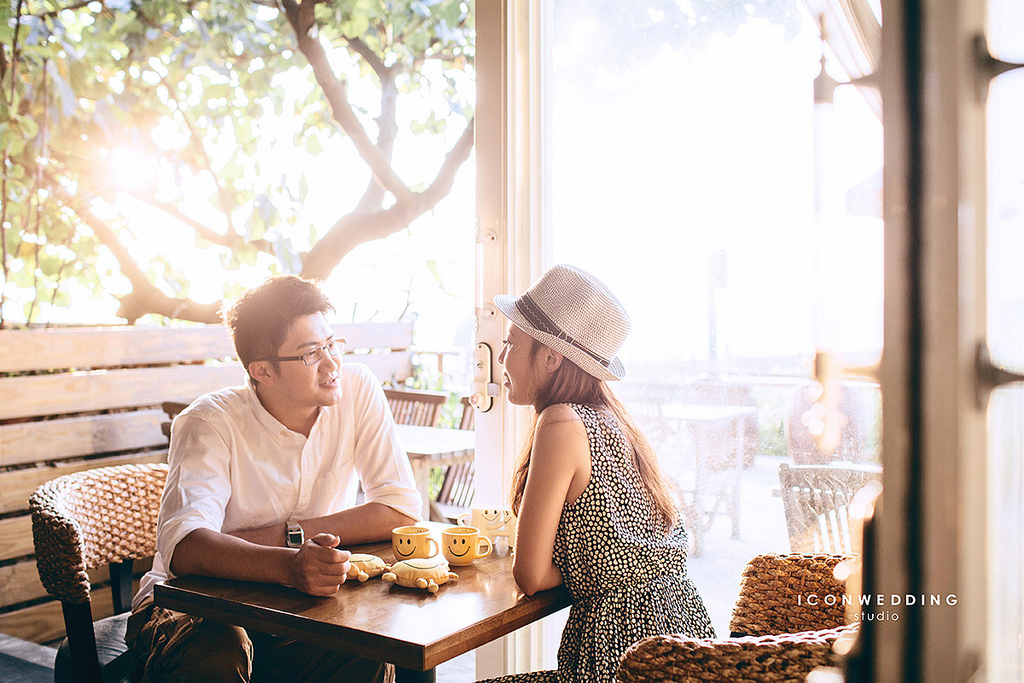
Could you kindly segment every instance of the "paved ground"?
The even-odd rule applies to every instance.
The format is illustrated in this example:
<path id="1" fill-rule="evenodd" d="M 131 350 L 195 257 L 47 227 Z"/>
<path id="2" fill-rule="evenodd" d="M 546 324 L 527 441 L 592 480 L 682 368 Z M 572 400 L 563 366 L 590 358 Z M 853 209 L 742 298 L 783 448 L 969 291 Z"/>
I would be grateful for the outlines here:
<path id="1" fill-rule="evenodd" d="M 727 637 L 729 633 L 728 624 L 733 604 L 738 596 L 740 575 L 747 561 L 756 554 L 775 552 L 789 552 L 789 544 L 781 498 L 773 495 L 773 491 L 779 487 L 778 466 L 782 458 L 757 456 L 753 466 L 743 472 L 741 487 L 740 533 L 737 539 L 731 539 L 729 520 L 723 517 L 718 518 L 706 536 L 702 557 L 690 559 L 688 565 L 691 576 L 705 600 L 718 636 Z"/>

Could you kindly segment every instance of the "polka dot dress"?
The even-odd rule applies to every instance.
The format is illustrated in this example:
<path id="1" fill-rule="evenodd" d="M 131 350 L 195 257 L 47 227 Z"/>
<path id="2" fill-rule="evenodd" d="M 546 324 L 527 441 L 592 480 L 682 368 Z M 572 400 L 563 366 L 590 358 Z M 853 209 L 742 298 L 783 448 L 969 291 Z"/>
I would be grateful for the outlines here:
<path id="1" fill-rule="evenodd" d="M 646 636 L 664 633 L 684 634 L 698 639 L 715 637 L 705 605 L 692 582 L 687 578 L 685 565 L 687 537 L 681 522 L 667 536 L 661 529 L 656 509 L 631 461 L 629 447 L 614 418 L 584 405 L 571 405 L 586 427 L 591 449 L 592 467 L 591 481 L 575 502 L 564 506 L 555 539 L 553 558 L 574 600 L 558 653 L 559 669 L 490 679 L 495 683 L 529 683 L 540 681 L 611 683 L 621 655 L 631 644 Z"/>

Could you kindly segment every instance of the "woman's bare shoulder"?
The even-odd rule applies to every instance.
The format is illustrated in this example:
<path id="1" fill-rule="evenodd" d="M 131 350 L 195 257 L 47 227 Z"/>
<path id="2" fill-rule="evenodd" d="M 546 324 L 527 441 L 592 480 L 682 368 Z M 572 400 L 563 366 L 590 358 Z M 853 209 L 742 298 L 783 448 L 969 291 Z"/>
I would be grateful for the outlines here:
<path id="1" fill-rule="evenodd" d="M 535 437 L 533 449 L 534 462 L 550 458 L 567 466 L 575 462 L 582 463 L 589 459 L 589 442 L 585 426 L 575 411 L 567 404 L 557 404 L 545 408 L 539 416 L 535 430 Z"/>
<path id="2" fill-rule="evenodd" d="M 538 426 L 551 426 L 563 423 L 578 423 L 582 426 L 582 421 L 574 409 L 568 404 L 554 404 L 545 408 L 538 417 Z"/>
<path id="3" fill-rule="evenodd" d="M 538 417 L 535 432 L 536 442 L 552 445 L 556 445 L 560 448 L 564 448 L 576 443 L 584 444 L 588 443 L 586 429 L 582 421 L 575 411 L 567 404 L 555 404 L 544 409 Z"/>

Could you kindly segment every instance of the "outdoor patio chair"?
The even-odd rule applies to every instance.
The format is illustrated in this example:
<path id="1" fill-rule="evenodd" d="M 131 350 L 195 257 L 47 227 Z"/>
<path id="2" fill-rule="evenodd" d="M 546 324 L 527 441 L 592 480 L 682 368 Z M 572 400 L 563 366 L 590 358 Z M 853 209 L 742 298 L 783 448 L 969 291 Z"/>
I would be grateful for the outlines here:
<path id="1" fill-rule="evenodd" d="M 129 679 L 134 663 L 123 640 L 132 597 L 133 562 L 155 555 L 157 518 L 167 473 L 167 464 L 109 466 L 63 476 L 39 486 L 29 499 L 37 566 L 40 580 L 49 594 L 61 601 L 67 637 L 58 650 L 54 670 L 54 681 L 119 681 Z M 114 615 L 93 622 L 92 609 L 93 590 L 88 572 L 106 566 L 109 570 Z"/>
<path id="2" fill-rule="evenodd" d="M 449 396 L 443 392 L 397 389 L 385 389 L 385 393 L 396 423 L 401 424 L 438 427 L 440 421 L 442 409 Z"/>
<path id="3" fill-rule="evenodd" d="M 453 524 L 457 523 L 458 517 L 464 513 L 469 512 L 475 490 L 475 483 L 474 462 L 469 462 L 447 466 L 442 484 L 438 493 L 437 498 L 431 505 L 431 516 L 434 520 Z"/>
<path id="4" fill-rule="evenodd" d="M 473 462 L 446 466 L 441 485 L 436 497 L 431 503 L 431 518 L 435 521 L 457 524 L 459 515 L 469 512 L 475 491 L 475 468 Z M 475 426 L 475 409 L 470 405 L 468 397 L 461 397 L 462 413 L 459 428 L 465 430 L 473 430 Z"/>
<path id="5" fill-rule="evenodd" d="M 855 494 L 870 483 L 881 479 L 881 468 L 874 465 L 859 465 L 844 463 L 832 465 L 790 465 L 782 462 L 779 467 L 781 493 L 792 552 L 847 553 L 853 552 L 849 508 Z"/>
<path id="6" fill-rule="evenodd" d="M 170 437 L 171 426 L 174 419 L 178 414 L 186 408 L 189 404 L 182 402 L 168 401 L 162 403 L 162 408 L 168 420 L 161 422 L 161 430 L 165 436 Z"/>
<path id="7" fill-rule="evenodd" d="M 463 396 L 460 400 L 462 411 L 460 419 L 459 428 L 465 430 L 475 430 L 475 419 L 476 411 L 471 404 L 468 396 Z"/>
<path id="8" fill-rule="evenodd" d="M 621 657 L 616 680 L 620 683 L 664 683 L 670 681 L 803 681 L 815 667 L 836 665 L 838 658 L 832 647 L 838 639 L 855 637 L 856 626 L 846 624 L 842 597 L 846 590 L 833 574 L 836 564 L 852 556 L 801 554 L 769 554 L 754 557 L 744 569 L 739 595 L 731 617 L 729 638 L 697 639 L 675 634 L 656 635 L 642 639 L 630 647 Z"/>
<path id="9" fill-rule="evenodd" d="M 812 409 L 814 392 L 805 386 L 795 390 L 789 400 L 784 421 L 784 430 L 788 454 L 793 463 L 801 465 L 828 464 L 833 461 L 863 462 L 871 456 L 868 445 L 869 433 L 867 400 L 870 389 L 858 388 L 851 384 L 840 386 L 838 410 L 843 421 L 838 444 L 832 453 L 820 453 L 815 437 L 804 422 L 804 416 Z"/>

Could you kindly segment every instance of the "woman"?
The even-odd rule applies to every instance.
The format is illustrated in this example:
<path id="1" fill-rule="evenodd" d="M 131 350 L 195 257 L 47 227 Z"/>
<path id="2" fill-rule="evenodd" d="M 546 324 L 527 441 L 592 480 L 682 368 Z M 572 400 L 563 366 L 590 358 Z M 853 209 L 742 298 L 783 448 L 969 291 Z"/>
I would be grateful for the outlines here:
<path id="1" fill-rule="evenodd" d="M 641 638 L 660 633 L 680 633 L 699 638 L 715 636 L 704 603 L 685 571 L 687 538 L 652 448 L 606 384 L 625 375 L 617 354 L 631 327 L 622 305 L 600 281 L 578 268 L 559 264 L 544 274 L 521 297 L 497 296 L 494 303 L 511 320 L 500 358 L 507 397 L 514 404 L 534 407 L 534 422 L 513 477 L 512 506 L 518 517 L 513 573 L 519 586 L 527 595 L 565 583 L 574 600 L 558 653 L 558 670 L 510 676 L 498 680 L 612 682 L 621 652 Z"/>

